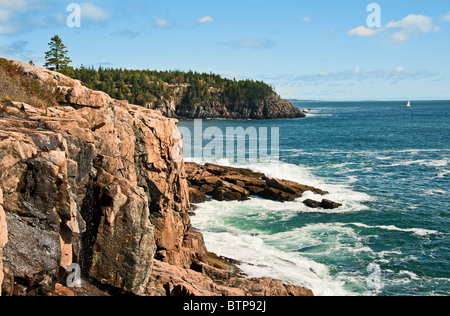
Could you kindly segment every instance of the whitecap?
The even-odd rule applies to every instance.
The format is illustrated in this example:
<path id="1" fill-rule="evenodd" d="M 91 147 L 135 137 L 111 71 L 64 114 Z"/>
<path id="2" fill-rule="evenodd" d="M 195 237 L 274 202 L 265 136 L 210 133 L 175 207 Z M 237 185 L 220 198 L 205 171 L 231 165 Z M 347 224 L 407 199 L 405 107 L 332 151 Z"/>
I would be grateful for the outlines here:
<path id="1" fill-rule="evenodd" d="M 397 274 L 400 275 L 405 275 L 411 280 L 420 280 L 420 277 L 416 274 L 412 272 L 404 270 L 401 271 Z"/>
<path id="2" fill-rule="evenodd" d="M 248 234 L 248 232 L 233 228 L 227 227 L 227 231 L 214 231 L 213 226 L 222 226 L 224 223 L 218 223 L 219 219 L 211 214 L 207 206 L 202 205 L 198 211 L 198 215 L 192 219 L 194 226 L 203 232 L 208 250 L 223 256 L 232 258 L 238 261 L 239 268 L 249 277 L 268 277 L 280 280 L 285 283 L 304 286 L 312 289 L 315 295 L 320 296 L 347 296 L 356 294 L 344 289 L 345 281 L 332 277 L 327 266 L 319 263 L 300 255 L 298 252 L 287 251 L 278 248 L 273 245 L 280 237 L 283 238 L 283 234 L 271 236 L 259 231 L 258 233 Z M 303 242 L 308 243 L 310 239 Z"/>
<path id="3" fill-rule="evenodd" d="M 433 178 L 439 178 L 437 179 L 443 178 L 447 175 L 450 174 L 450 170 L 445 169 L 443 170 L 435 177 Z"/>
<path id="4" fill-rule="evenodd" d="M 406 228 L 408 229 L 399 228 L 393 225 L 378 225 L 372 226 L 360 223 L 349 223 L 343 225 L 351 225 L 359 227 L 367 228 L 371 229 L 372 228 L 384 229 L 385 230 L 392 231 L 409 232 L 419 236 L 425 236 L 434 234 L 438 234 L 440 232 L 433 230 L 429 230 L 421 228 Z"/>
<path id="5" fill-rule="evenodd" d="M 447 191 L 438 189 L 428 189 L 423 191 L 425 192 L 424 193 L 428 195 L 446 195 L 447 193 Z"/>

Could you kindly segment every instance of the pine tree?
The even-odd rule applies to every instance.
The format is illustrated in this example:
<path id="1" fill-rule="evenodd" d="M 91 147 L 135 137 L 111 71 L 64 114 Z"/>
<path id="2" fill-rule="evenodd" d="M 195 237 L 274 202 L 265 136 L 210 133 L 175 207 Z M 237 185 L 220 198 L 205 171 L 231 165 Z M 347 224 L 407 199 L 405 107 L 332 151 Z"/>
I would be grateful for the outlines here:
<path id="1" fill-rule="evenodd" d="M 71 67 L 67 66 L 72 62 L 68 56 L 67 58 L 68 51 L 66 46 L 62 42 L 61 38 L 57 34 L 51 38 L 51 42 L 49 43 L 50 49 L 45 55 L 46 62 L 44 66 L 45 67 L 50 70 L 62 72 L 69 72 Z"/>

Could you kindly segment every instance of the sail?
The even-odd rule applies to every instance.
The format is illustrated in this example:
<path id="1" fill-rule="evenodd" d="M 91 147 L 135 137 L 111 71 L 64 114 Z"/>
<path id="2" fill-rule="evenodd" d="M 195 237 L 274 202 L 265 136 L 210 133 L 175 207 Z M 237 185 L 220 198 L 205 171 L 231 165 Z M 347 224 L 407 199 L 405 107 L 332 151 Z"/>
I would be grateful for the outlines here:
<path id="1" fill-rule="evenodd" d="M 409 101 L 407 105 L 408 108 L 411 108 L 411 102 Z"/>

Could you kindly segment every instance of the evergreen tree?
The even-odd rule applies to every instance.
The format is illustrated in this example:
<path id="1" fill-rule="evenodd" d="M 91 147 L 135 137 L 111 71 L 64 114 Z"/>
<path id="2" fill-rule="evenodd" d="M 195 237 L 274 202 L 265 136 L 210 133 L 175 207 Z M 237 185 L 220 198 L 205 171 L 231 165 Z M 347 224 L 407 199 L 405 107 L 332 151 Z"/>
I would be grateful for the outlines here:
<path id="1" fill-rule="evenodd" d="M 45 55 L 46 62 L 44 66 L 45 67 L 50 70 L 56 71 L 64 73 L 69 73 L 74 71 L 68 65 L 72 62 L 68 56 L 67 58 L 68 51 L 66 46 L 62 42 L 61 38 L 56 34 L 53 38 L 52 36 L 50 43 L 49 42 L 50 49 Z"/>

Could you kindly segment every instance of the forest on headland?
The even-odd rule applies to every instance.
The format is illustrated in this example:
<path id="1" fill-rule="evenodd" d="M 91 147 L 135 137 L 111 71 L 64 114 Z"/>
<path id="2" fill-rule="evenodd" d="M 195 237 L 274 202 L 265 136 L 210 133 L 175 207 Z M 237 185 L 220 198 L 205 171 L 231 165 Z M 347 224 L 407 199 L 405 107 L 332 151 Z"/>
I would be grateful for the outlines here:
<path id="1" fill-rule="evenodd" d="M 183 104 L 193 105 L 203 101 L 218 102 L 225 104 L 240 104 L 258 100 L 262 100 L 275 93 L 273 87 L 261 81 L 227 79 L 212 73 L 200 73 L 192 71 L 168 71 L 119 69 L 99 67 L 99 69 L 83 67 L 73 69 L 73 78 L 80 80 L 90 89 L 102 91 L 119 100 L 125 100 L 133 104 L 145 106 L 151 103 L 158 106 L 175 94 L 180 88 L 187 91 L 183 94 Z"/>
<path id="2" fill-rule="evenodd" d="M 155 110 L 168 117 L 193 119 L 198 118 L 256 119 L 297 118 L 306 116 L 301 110 L 296 108 L 288 101 L 282 99 L 275 91 L 274 87 L 261 81 L 253 80 L 239 80 L 226 78 L 214 73 L 200 73 L 192 70 L 188 71 L 171 70 L 165 71 L 137 69 L 94 67 L 87 67 L 83 66 L 76 68 L 70 66 L 71 60 L 68 56 L 68 51 L 59 35 L 54 35 L 49 42 L 50 50 L 45 53 L 46 58 L 45 68 L 52 71 L 56 71 L 75 79 L 79 80 L 88 88 L 106 93 L 114 99 L 121 100 Z M 33 66 L 33 61 L 28 62 Z"/>

